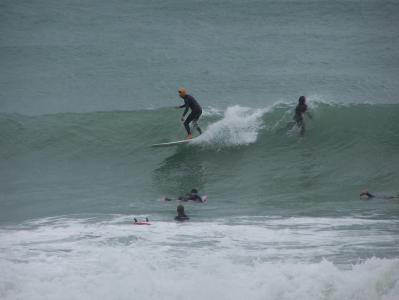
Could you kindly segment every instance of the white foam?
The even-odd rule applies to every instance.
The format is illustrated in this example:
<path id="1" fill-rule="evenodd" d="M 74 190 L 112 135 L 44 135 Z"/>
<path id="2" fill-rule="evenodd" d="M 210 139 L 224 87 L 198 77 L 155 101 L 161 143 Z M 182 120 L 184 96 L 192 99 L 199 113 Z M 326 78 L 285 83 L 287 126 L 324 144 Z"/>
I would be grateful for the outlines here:
<path id="1" fill-rule="evenodd" d="M 268 108 L 262 109 L 256 109 L 236 105 L 228 108 L 225 111 L 222 119 L 214 123 L 210 124 L 203 134 L 195 140 L 195 143 L 204 144 L 210 144 L 220 146 L 234 146 L 251 144 L 255 142 L 259 131 L 262 127 L 262 116 L 269 110 Z"/>
<path id="2" fill-rule="evenodd" d="M 196 299 L 280 299 L 284 300 L 305 299 L 310 300 L 329 299 L 396 300 L 399 293 L 399 258 L 383 259 L 370 257 L 352 265 L 340 266 L 324 259 L 312 260 L 318 254 L 327 256 L 340 251 L 351 253 L 359 245 L 369 245 L 380 242 L 387 244 L 398 238 L 378 228 L 397 226 L 397 221 L 386 221 L 355 219 L 326 219 L 308 218 L 236 220 L 230 225 L 222 221 L 210 223 L 195 223 L 153 222 L 153 226 L 133 226 L 130 217 L 117 216 L 107 221 L 68 219 L 49 219 L 19 228 L 4 228 L 0 230 L 1 249 L 0 256 L 0 299 L 181 299 L 185 298 Z M 348 226 L 356 226 L 355 234 L 347 230 Z"/>
<path id="3" fill-rule="evenodd" d="M 202 116 L 206 117 L 219 116 L 223 115 L 223 110 L 213 107 L 209 106 L 203 110 Z"/>

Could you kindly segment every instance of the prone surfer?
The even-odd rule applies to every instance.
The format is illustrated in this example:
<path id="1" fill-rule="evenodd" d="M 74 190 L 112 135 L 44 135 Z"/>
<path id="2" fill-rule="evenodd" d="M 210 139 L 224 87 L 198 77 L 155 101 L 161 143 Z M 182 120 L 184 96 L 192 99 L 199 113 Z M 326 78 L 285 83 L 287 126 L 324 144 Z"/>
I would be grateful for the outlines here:
<path id="1" fill-rule="evenodd" d="M 359 197 L 362 199 L 370 199 L 375 197 L 374 195 L 370 193 L 366 190 L 362 191 L 359 195 Z"/>
<path id="2" fill-rule="evenodd" d="M 183 196 L 179 196 L 177 199 L 177 200 L 187 202 L 187 201 L 191 201 L 203 203 L 207 202 L 208 197 L 206 195 L 204 196 L 200 196 L 197 189 L 193 188 L 190 193 L 187 193 Z M 162 201 L 170 201 L 174 200 L 174 199 L 166 197 L 161 198 Z"/>
<path id="3" fill-rule="evenodd" d="M 298 127 L 299 129 L 300 127 L 300 135 L 303 136 L 305 131 L 305 124 L 303 116 L 306 112 L 309 118 L 313 118 L 312 117 L 307 110 L 306 97 L 304 96 L 300 96 L 298 100 L 298 103 L 295 109 L 295 114 L 293 118 L 295 121 Z"/>
<path id="4" fill-rule="evenodd" d="M 193 122 L 193 128 L 194 126 L 201 135 L 202 131 L 198 125 L 197 123 L 202 113 L 202 109 L 201 107 L 194 97 L 188 94 L 185 88 L 180 88 L 178 91 L 180 97 L 184 100 L 184 104 L 180 106 L 175 107 L 178 108 L 185 108 L 185 109 L 181 118 L 181 121 L 184 121 L 184 126 L 187 132 L 187 139 L 191 139 L 192 138 L 192 134 L 190 128 L 190 123 Z M 191 112 L 185 120 L 184 119 L 184 118 L 187 113 L 189 108 L 191 109 Z"/>
<path id="5" fill-rule="evenodd" d="M 369 193 L 366 189 L 359 194 L 360 199 L 366 200 L 374 198 L 387 199 L 399 199 L 399 193 L 395 196 L 380 196 Z"/>
<path id="6" fill-rule="evenodd" d="M 185 214 L 184 207 L 184 206 L 180 204 L 180 205 L 177 206 L 177 214 L 178 214 L 174 219 L 177 221 L 182 221 L 189 220 L 189 217 Z"/>
<path id="7" fill-rule="evenodd" d="M 190 193 L 187 193 L 187 194 L 183 196 L 179 196 L 178 199 L 179 200 L 184 201 L 188 201 L 203 202 L 202 197 L 198 195 L 198 190 L 196 189 L 192 189 Z"/>

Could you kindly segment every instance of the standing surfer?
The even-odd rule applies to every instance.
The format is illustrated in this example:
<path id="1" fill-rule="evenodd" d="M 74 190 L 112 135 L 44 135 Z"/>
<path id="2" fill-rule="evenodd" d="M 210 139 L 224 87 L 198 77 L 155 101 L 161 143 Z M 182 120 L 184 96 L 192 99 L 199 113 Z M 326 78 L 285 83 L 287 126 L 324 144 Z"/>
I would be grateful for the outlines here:
<path id="1" fill-rule="evenodd" d="M 305 131 L 305 123 L 303 117 L 303 116 L 306 112 L 309 118 L 312 118 L 310 114 L 307 111 L 306 97 L 304 96 L 300 96 L 298 102 L 298 104 L 295 109 L 295 114 L 293 119 L 294 119 L 298 127 L 299 129 L 300 127 L 300 135 L 303 136 Z"/>
<path id="2" fill-rule="evenodd" d="M 178 108 L 185 108 L 185 109 L 181 118 L 181 121 L 184 121 L 184 126 L 187 132 L 187 139 L 191 139 L 192 138 L 192 134 L 190 128 L 190 123 L 193 122 L 193 127 L 195 127 L 199 133 L 200 135 L 202 132 L 200 128 L 197 123 L 202 113 L 202 109 L 201 107 L 194 97 L 188 94 L 185 88 L 180 88 L 178 91 L 180 97 L 184 100 L 184 104 L 180 106 L 175 107 Z M 184 119 L 184 118 L 187 113 L 189 108 L 191 109 L 191 112 L 185 120 Z"/>

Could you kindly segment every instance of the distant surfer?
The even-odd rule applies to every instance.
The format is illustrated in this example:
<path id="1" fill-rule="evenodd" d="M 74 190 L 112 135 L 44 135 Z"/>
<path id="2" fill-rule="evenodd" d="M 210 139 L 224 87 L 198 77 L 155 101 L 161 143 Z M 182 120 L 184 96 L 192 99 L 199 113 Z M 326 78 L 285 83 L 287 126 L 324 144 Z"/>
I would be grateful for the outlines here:
<path id="1" fill-rule="evenodd" d="M 189 217 L 185 214 L 184 207 L 184 206 L 180 204 L 180 205 L 177 206 L 177 214 L 178 214 L 174 219 L 177 221 L 182 221 L 189 220 Z"/>
<path id="2" fill-rule="evenodd" d="M 190 193 L 187 193 L 187 194 L 183 196 L 179 196 L 177 200 L 186 201 L 205 202 L 202 197 L 198 194 L 198 190 L 196 189 L 192 189 Z"/>
<path id="3" fill-rule="evenodd" d="M 295 109 L 295 114 L 293 118 L 295 121 L 297 125 L 300 130 L 300 135 L 303 136 L 305 131 L 305 124 L 303 115 L 304 115 L 306 112 L 309 118 L 313 118 L 312 117 L 307 111 L 308 108 L 306 102 L 306 97 L 304 96 L 300 96 L 298 102 L 298 103 Z"/>
<path id="4" fill-rule="evenodd" d="M 190 193 L 187 193 L 183 196 L 179 196 L 176 200 L 188 202 L 186 201 L 192 201 L 196 202 L 203 203 L 207 202 L 208 198 L 208 196 L 207 195 L 203 196 L 200 196 L 197 189 L 193 188 Z M 171 198 L 165 197 L 160 200 L 164 201 L 170 201 L 174 200 Z"/>
<path id="5" fill-rule="evenodd" d="M 399 193 L 395 196 L 380 196 L 369 193 L 367 190 L 365 190 L 361 192 L 359 196 L 360 198 L 361 199 L 366 200 L 374 198 L 387 199 L 399 199 Z"/>
<path id="6" fill-rule="evenodd" d="M 365 190 L 361 192 L 359 196 L 362 199 L 370 199 L 375 197 L 374 195 L 370 193 L 366 190 Z"/>
<path id="7" fill-rule="evenodd" d="M 194 126 L 201 135 L 202 131 L 198 125 L 198 121 L 202 113 L 202 109 L 201 107 L 194 97 L 188 94 L 185 88 L 180 88 L 178 91 L 180 97 L 184 100 L 184 104 L 180 106 L 175 107 L 178 108 L 185 108 L 185 109 L 181 118 L 181 121 L 185 123 L 183 123 L 188 135 L 187 134 L 187 139 L 191 139 L 192 138 L 192 134 L 190 128 L 190 123 L 193 122 L 193 128 Z M 191 112 L 185 120 L 184 119 L 190 107 L 191 111 Z"/>

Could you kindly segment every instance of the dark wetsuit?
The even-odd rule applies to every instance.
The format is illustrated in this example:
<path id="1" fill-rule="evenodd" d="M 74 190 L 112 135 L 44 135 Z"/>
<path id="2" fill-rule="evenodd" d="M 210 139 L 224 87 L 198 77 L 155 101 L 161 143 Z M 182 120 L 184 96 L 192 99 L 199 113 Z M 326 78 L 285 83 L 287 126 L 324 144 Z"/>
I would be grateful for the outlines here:
<path id="1" fill-rule="evenodd" d="M 176 216 L 174 219 L 177 221 L 184 221 L 189 220 L 189 217 L 185 216 L 187 215 L 183 215 L 181 216 Z"/>
<path id="2" fill-rule="evenodd" d="M 295 109 L 295 113 L 294 120 L 296 121 L 297 125 L 301 130 L 301 134 L 304 134 L 305 128 L 305 124 L 303 120 L 303 115 L 307 110 L 307 105 L 303 103 L 304 104 L 298 104 Z"/>
<path id="3" fill-rule="evenodd" d="M 183 205 L 179 205 L 177 208 L 177 212 L 178 214 L 174 219 L 177 221 L 182 221 L 189 220 L 189 217 L 185 214 L 184 210 L 184 206 Z"/>
<path id="4" fill-rule="evenodd" d="M 184 125 L 186 130 L 188 134 L 192 134 L 189 126 L 190 122 L 194 121 L 197 122 L 200 117 L 202 113 L 202 109 L 201 107 L 195 99 L 195 98 L 190 95 L 186 94 L 188 95 L 183 96 L 184 104 L 179 107 L 181 108 L 185 108 L 185 110 L 183 114 L 183 118 L 187 113 L 189 108 L 191 109 L 191 112 L 184 122 Z M 195 126 L 200 134 L 203 132 L 201 130 L 195 122 Z"/>
<path id="5" fill-rule="evenodd" d="M 307 110 L 307 105 L 305 104 L 299 104 L 296 106 L 294 120 L 298 123 L 302 123 L 303 121 L 303 115 Z"/>
<path id="6" fill-rule="evenodd" d="M 190 201 L 203 202 L 201 197 L 197 194 L 190 193 L 192 194 L 187 194 L 184 196 L 179 196 L 178 200 L 183 201 Z"/>

